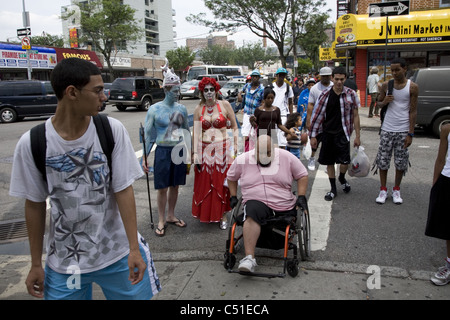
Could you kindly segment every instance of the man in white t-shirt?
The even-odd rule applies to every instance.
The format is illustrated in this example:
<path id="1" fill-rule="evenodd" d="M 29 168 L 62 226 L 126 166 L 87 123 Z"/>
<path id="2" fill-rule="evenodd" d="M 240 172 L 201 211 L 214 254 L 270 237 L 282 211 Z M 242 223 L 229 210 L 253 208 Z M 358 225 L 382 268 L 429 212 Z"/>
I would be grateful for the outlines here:
<path id="1" fill-rule="evenodd" d="M 288 73 L 285 68 L 279 68 L 276 72 L 276 80 L 273 84 L 273 89 L 275 92 L 275 98 L 272 105 L 278 107 L 280 110 L 282 124 L 285 125 L 288 115 L 293 112 L 293 102 L 294 94 L 292 88 L 285 80 Z M 284 132 L 277 127 L 278 145 L 279 147 L 285 149 L 287 144 L 287 141 Z"/>
<path id="2" fill-rule="evenodd" d="M 324 90 L 333 85 L 333 82 L 331 81 L 332 73 L 332 69 L 328 67 L 324 67 L 320 69 L 320 81 L 318 82 L 311 88 L 308 100 L 307 114 L 306 125 L 307 130 L 310 130 L 311 116 L 320 95 Z M 318 143 L 316 148 L 312 149 L 311 157 L 308 162 L 308 169 L 314 171 L 315 169 L 315 154 L 317 150 L 318 146 L 320 142 L 320 135 L 317 138 Z"/>
<path id="3" fill-rule="evenodd" d="M 36 165 L 31 149 L 30 130 L 23 135 L 16 146 L 11 176 L 10 195 L 25 198 L 25 217 L 27 221 L 31 258 L 31 268 L 25 283 L 30 296 L 52 300 L 69 299 L 92 299 L 92 281 L 100 285 L 107 299 L 149 299 L 161 289 L 148 246 L 137 230 L 136 207 L 132 183 L 144 174 L 137 159 L 127 131 L 118 120 L 108 118 L 114 140 L 110 167 L 107 155 L 103 151 L 92 117 L 98 115 L 106 98 L 103 91 L 104 86 L 100 70 L 93 64 L 83 59 L 69 58 L 58 63 L 51 75 L 51 83 L 59 103 L 55 115 L 45 122 L 46 151 L 45 156 L 45 177 Z M 49 196 L 51 206 L 47 242 L 45 271 L 42 265 L 43 242 L 46 222 L 46 200 Z"/>

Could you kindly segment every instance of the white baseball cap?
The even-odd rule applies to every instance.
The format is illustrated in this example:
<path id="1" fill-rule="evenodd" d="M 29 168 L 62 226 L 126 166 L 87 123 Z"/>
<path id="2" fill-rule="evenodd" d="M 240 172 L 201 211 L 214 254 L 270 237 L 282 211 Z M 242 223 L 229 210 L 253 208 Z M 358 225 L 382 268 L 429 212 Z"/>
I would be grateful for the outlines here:
<path id="1" fill-rule="evenodd" d="M 324 67 L 320 69 L 320 75 L 323 76 L 332 75 L 332 69 L 328 67 Z"/>

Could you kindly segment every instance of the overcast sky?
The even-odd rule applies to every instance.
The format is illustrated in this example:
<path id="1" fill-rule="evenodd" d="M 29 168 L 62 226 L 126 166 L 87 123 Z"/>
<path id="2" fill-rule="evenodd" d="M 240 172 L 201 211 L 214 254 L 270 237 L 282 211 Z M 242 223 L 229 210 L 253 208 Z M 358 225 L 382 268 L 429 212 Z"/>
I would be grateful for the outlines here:
<path id="1" fill-rule="evenodd" d="M 61 6 L 69 5 L 71 0 L 25 0 L 25 9 L 30 13 L 30 23 L 32 35 L 41 35 L 43 31 L 53 35 L 62 35 L 62 30 L 61 19 L 59 19 Z M 207 11 L 202 0 L 172 0 L 172 6 L 176 11 L 176 15 L 174 18 L 176 22 L 175 30 L 177 34 L 177 40 L 178 46 L 186 46 L 185 39 L 191 37 L 206 37 L 208 34 L 208 29 L 189 23 L 184 18 L 190 14 L 196 14 Z M 0 13 L 0 41 L 16 40 L 17 29 L 23 28 L 22 15 L 23 8 L 22 1 L 16 0 L 1 0 Z M 260 40 L 247 29 L 245 29 L 233 35 L 229 35 L 229 40 L 234 40 L 237 46 L 242 46 L 243 42 L 256 42 Z M 332 19 L 335 20 L 336 10 L 336 1 L 327 1 L 328 5 L 332 10 L 331 15 Z M 224 35 L 227 33 L 220 33 Z"/>

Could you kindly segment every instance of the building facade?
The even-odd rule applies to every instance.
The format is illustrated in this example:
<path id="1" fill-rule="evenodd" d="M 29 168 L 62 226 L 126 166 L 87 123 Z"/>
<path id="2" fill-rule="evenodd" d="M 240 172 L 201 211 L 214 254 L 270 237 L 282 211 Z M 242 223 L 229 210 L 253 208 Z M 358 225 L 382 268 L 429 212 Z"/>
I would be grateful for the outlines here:
<path id="1" fill-rule="evenodd" d="M 362 105 L 370 103 L 370 97 L 366 96 L 366 82 L 370 69 L 375 66 L 379 68 L 379 75 L 382 80 L 388 80 L 392 77 L 390 71 L 390 60 L 396 57 L 403 57 L 408 63 L 408 77 L 412 75 L 416 69 L 433 66 L 445 66 L 450 65 L 450 0 L 434 0 L 430 1 L 410 0 L 409 14 L 389 17 L 369 17 L 369 4 L 389 1 L 371 0 L 360 0 L 358 1 L 338 1 L 344 9 L 343 3 L 347 2 L 348 14 L 341 14 L 336 22 L 334 47 L 336 51 L 330 55 L 335 57 L 334 61 L 346 66 L 349 74 L 353 76 L 360 91 Z"/>
<path id="2" fill-rule="evenodd" d="M 176 25 L 174 18 L 176 14 L 172 7 L 172 0 L 123 0 L 122 2 L 127 5 L 136 10 L 135 19 L 139 22 L 141 27 L 145 32 L 141 40 L 134 43 L 123 43 L 117 46 L 118 51 L 140 56 L 149 56 L 154 55 L 161 56 L 165 56 L 166 52 L 176 48 L 174 28 Z M 78 35 L 82 34 L 79 9 L 76 3 L 82 3 L 88 1 L 72 0 L 72 5 L 62 7 L 61 12 L 63 17 L 69 12 L 74 11 L 74 14 L 67 19 L 62 20 L 63 35 L 66 40 L 66 45 L 73 48 L 86 47 L 86 46 L 77 42 Z"/>

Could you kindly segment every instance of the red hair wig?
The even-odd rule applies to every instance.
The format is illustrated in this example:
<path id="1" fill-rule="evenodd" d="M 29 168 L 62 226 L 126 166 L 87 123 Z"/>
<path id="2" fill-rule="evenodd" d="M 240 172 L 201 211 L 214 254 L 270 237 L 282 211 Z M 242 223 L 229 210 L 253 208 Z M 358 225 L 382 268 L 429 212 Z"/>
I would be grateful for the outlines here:
<path id="1" fill-rule="evenodd" d="M 217 92 L 219 91 L 221 87 L 216 81 L 214 78 L 213 78 L 206 77 L 202 79 L 198 85 L 199 90 L 203 92 L 205 88 L 208 84 L 212 85 L 215 89 L 216 93 Z"/>

